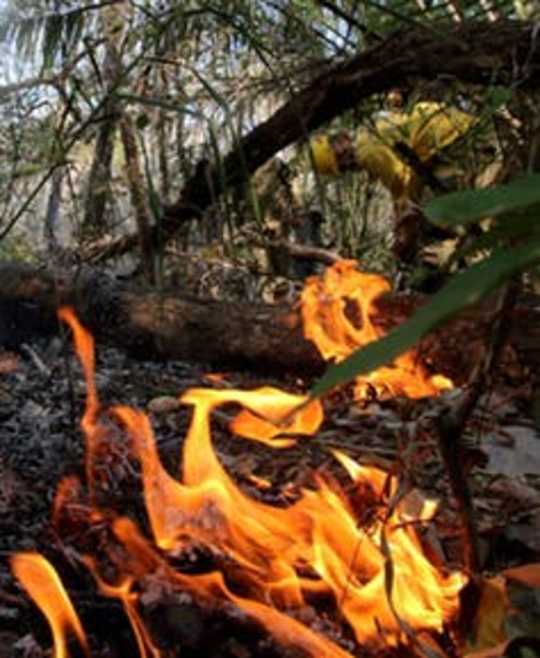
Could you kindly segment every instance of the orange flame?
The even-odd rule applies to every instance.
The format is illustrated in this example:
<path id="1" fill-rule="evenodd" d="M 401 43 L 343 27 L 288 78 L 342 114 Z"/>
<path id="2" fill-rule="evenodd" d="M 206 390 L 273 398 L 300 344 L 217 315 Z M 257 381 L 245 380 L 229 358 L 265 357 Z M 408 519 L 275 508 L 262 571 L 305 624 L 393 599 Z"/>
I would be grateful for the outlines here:
<path id="1" fill-rule="evenodd" d="M 381 628 L 387 643 L 395 644 L 401 637 L 400 618 L 416 629 L 441 630 L 443 625 L 457 610 L 457 593 L 464 583 L 464 577 L 458 573 L 444 576 L 428 561 L 410 524 L 413 520 L 426 520 L 426 511 L 410 515 L 407 498 L 396 504 L 386 519 L 376 519 L 368 530 L 358 525 L 362 510 L 353 510 L 343 492 L 319 479 L 317 490 L 304 490 L 299 500 L 288 509 L 278 508 L 253 500 L 241 491 L 222 467 L 212 446 L 209 417 L 216 407 L 231 402 L 243 404 L 254 421 L 247 428 L 237 421 L 232 429 L 253 436 L 260 421 L 264 440 L 271 442 L 281 431 L 314 433 L 323 419 L 319 403 L 304 408 L 304 427 L 298 415 L 289 427 L 279 428 L 280 417 L 306 399 L 266 388 L 255 391 L 193 389 L 182 396 L 181 401 L 194 407 L 193 416 L 184 445 L 182 482 L 171 477 L 162 466 L 148 417 L 140 411 L 126 407 L 115 407 L 110 411 L 125 425 L 132 439 L 133 451 L 141 464 L 145 504 L 156 545 L 166 553 L 176 554 L 192 544 L 201 544 L 217 554 L 226 556 L 242 569 L 242 585 L 250 594 L 249 598 L 239 598 L 230 591 L 219 574 L 198 577 L 177 575 L 183 586 L 206 596 L 213 592 L 231 600 L 276 632 L 274 607 L 292 609 L 304 605 L 306 596 L 315 593 L 331 593 L 354 630 L 358 642 L 380 643 Z M 377 469 L 363 467 L 342 455 L 336 455 L 360 490 L 371 488 L 376 499 L 383 505 L 387 474 Z M 142 539 L 132 540 L 133 526 L 124 520 L 116 528 L 122 530 L 122 539 L 137 556 Z M 391 607 L 386 591 L 385 568 L 389 558 L 395 563 Z M 291 620 L 279 618 L 288 635 L 292 634 Z M 319 647 L 314 655 L 337 655 L 335 647 L 330 654 Z"/>
<path id="2" fill-rule="evenodd" d="M 14 574 L 48 620 L 53 637 L 54 647 L 54 658 L 68 658 L 67 639 L 69 635 L 73 635 L 78 641 L 85 655 L 89 656 L 87 641 L 79 619 L 55 569 L 44 557 L 36 553 L 19 553 L 11 557 L 11 567 Z"/>
<path id="3" fill-rule="evenodd" d="M 194 409 L 184 446 L 181 477 L 177 480 L 163 468 L 148 416 L 128 406 L 114 406 L 106 412 L 128 431 L 132 453 L 141 465 L 143 496 L 153 539 L 145 538 L 132 520 L 102 514 L 94 505 L 85 518 L 91 523 L 112 519 L 110 529 L 123 548 L 120 556 L 110 551 L 118 574 L 116 582 L 106 580 L 95 557 L 87 555 L 84 559 L 103 594 L 121 600 L 137 641 L 140 658 L 162 658 L 139 611 L 139 593 L 146 578 L 157 579 L 164 587 L 190 592 L 199 601 L 232 603 L 259 623 L 285 645 L 290 645 L 316 658 L 352 658 L 349 652 L 294 618 L 294 613 L 322 596 L 351 627 L 358 643 L 379 648 L 404 641 L 404 627 L 418 631 L 439 631 L 457 612 L 458 594 L 466 581 L 462 573 L 443 574 L 426 558 L 413 524 L 429 520 L 436 506 L 414 492 L 400 493 L 395 479 L 379 469 L 363 466 L 339 452 L 334 452 L 357 492 L 347 495 L 337 483 L 316 475 L 314 488 L 301 490 L 296 501 L 288 507 L 277 507 L 258 501 L 243 492 L 223 468 L 211 443 L 211 413 L 221 405 L 235 403 L 244 408 L 230 425 L 234 434 L 280 448 L 290 444 L 298 435 L 314 435 L 324 418 L 320 402 L 267 387 L 252 391 L 191 389 L 180 400 Z M 44 576 L 43 557 L 21 555 L 13 557 L 13 570 L 49 620 L 55 643 L 55 658 L 67 658 L 65 632 L 73 632 L 86 651 L 86 645 L 80 624 L 54 571 Z M 108 440 L 94 380 L 93 341 L 68 308 L 60 316 L 71 325 L 88 386 L 86 409 L 81 424 L 87 440 L 87 476 L 93 477 L 97 446 Z M 196 546 L 216 557 L 216 570 L 205 574 L 187 574 L 174 570 L 166 560 Z M 61 482 L 53 515 L 60 520 L 64 506 L 75 507 L 83 492 L 72 477 Z M 39 593 L 45 589 L 27 586 L 29 566 L 40 574 L 38 580 L 54 582 L 52 598 Z"/>
<path id="4" fill-rule="evenodd" d="M 106 436 L 105 429 L 97 422 L 100 409 L 100 405 L 95 382 L 95 369 L 94 340 L 91 334 L 83 328 L 72 309 L 68 307 L 61 307 L 58 312 L 58 317 L 68 324 L 73 333 L 76 352 L 79 356 L 84 373 L 87 389 L 86 404 L 85 411 L 81 420 L 81 426 L 86 438 L 86 452 L 85 456 L 86 480 L 92 502 L 95 502 L 95 475 L 93 467 L 97 460 L 97 456 Z"/>
<path id="5" fill-rule="evenodd" d="M 382 336 L 383 332 L 374 325 L 370 316 L 375 298 L 390 291 L 390 284 L 379 275 L 362 273 L 356 269 L 357 261 L 343 260 L 326 269 L 323 275 L 310 277 L 307 281 L 301 296 L 304 336 L 314 342 L 324 359 L 333 359 L 339 363 L 357 349 Z M 389 393 L 393 395 L 404 395 L 411 398 L 420 398 L 437 394 L 444 390 L 452 387 L 451 381 L 441 375 L 429 376 L 420 363 L 416 351 L 409 351 L 396 359 L 392 365 L 383 367 L 356 379 L 355 396 L 357 400 L 364 399 L 371 387 L 378 393 Z"/>

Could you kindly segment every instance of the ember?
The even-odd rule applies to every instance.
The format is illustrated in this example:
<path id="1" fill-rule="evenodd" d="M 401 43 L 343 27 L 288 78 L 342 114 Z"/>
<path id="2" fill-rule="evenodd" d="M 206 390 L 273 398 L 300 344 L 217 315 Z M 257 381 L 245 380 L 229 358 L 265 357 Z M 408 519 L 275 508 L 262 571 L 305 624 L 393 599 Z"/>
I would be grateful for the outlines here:
<path id="1" fill-rule="evenodd" d="M 162 465 L 148 416 L 126 405 L 102 409 L 94 382 L 94 342 L 69 309 L 62 309 L 59 316 L 70 325 L 87 383 L 86 409 L 81 424 L 86 440 L 86 464 L 88 523 L 105 523 L 116 546 L 105 549 L 117 575 L 114 579 L 94 553 L 83 557 L 103 595 L 120 600 L 130 621 L 141 658 L 161 658 L 163 654 L 142 616 L 139 596 L 144 580 L 158 581 L 171 591 L 186 592 L 202 603 L 226 602 L 256 621 L 281 643 L 314 657 L 347 658 L 350 653 L 324 634 L 299 621 L 294 615 L 310 603 L 323 599 L 334 609 L 336 617 L 349 623 L 358 644 L 376 649 L 407 642 L 406 632 L 439 632 L 457 613 L 459 592 L 466 580 L 462 573 L 443 574 L 426 557 L 413 525 L 431 519 L 436 505 L 413 492 L 398 495 L 396 479 L 376 468 L 362 466 L 338 451 L 334 455 L 359 493 L 352 500 L 337 483 L 318 474 L 313 489 L 304 489 L 290 507 L 274 507 L 246 495 L 223 469 L 211 443 L 210 417 L 215 408 L 233 401 L 244 408 L 231 424 L 233 434 L 282 448 L 296 441 L 299 435 L 315 435 L 323 419 L 321 403 L 267 387 L 252 391 L 191 389 L 180 400 L 194 409 L 183 451 L 181 478 L 175 480 Z M 95 470 L 108 438 L 110 418 L 122 427 L 129 438 L 132 454 L 140 465 L 144 503 L 152 536 L 148 538 L 133 520 L 104 509 Z M 80 622 L 55 570 L 43 557 L 35 554 L 18 554 L 12 557 L 13 572 L 50 622 L 55 649 L 54 658 L 67 658 L 67 636 L 74 636 L 87 656 L 88 647 Z M 358 302 L 363 321 L 363 337 L 345 318 L 341 302 L 330 301 L 328 309 L 304 312 L 321 318 L 324 329 L 310 331 L 327 355 L 340 356 L 374 334 L 364 302 L 360 301 L 356 279 L 346 294 Z M 401 364 L 370 375 L 367 383 L 416 396 L 438 389 L 408 357 Z M 214 570 L 203 573 L 185 573 L 171 565 L 196 547 L 216 557 Z M 58 520 L 71 500 L 83 497 L 82 489 L 72 477 L 60 484 L 53 518 Z M 327 275 L 326 287 L 336 285 L 351 266 L 343 264 Z M 303 298 L 329 295 L 313 279 Z M 331 313 L 343 318 L 342 325 L 327 325 Z M 373 278 L 372 299 L 380 282 Z M 397 384 L 405 371 L 408 381 Z M 413 377 L 421 375 L 421 382 L 415 385 Z M 300 413 L 290 416 L 301 405 Z"/>

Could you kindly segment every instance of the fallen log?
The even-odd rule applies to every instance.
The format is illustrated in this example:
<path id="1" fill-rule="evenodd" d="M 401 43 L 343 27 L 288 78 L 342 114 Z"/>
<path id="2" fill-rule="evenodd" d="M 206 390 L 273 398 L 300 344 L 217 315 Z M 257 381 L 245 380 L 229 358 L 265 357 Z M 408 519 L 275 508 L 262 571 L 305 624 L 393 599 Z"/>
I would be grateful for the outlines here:
<path id="1" fill-rule="evenodd" d="M 71 305 L 80 319 L 98 340 L 119 347 L 140 358 L 173 359 L 198 362 L 221 368 L 246 368 L 272 372 L 288 372 L 301 375 L 314 375 L 324 371 L 324 363 L 313 344 L 303 339 L 299 308 L 220 302 L 214 300 L 183 297 L 173 290 L 159 292 L 134 288 L 92 271 L 81 272 L 77 275 L 47 272 L 24 265 L 10 263 L 0 265 L 0 345 L 13 349 L 34 335 L 55 333 L 59 327 L 55 311 L 62 305 Z"/>
<path id="2" fill-rule="evenodd" d="M 251 369 L 258 372 L 312 377 L 322 374 L 326 365 L 314 345 L 303 337 L 302 323 L 299 305 L 291 306 L 223 302 L 182 296 L 177 290 L 155 291 L 136 288 L 91 270 L 75 273 L 53 273 L 17 263 L 0 264 L 0 347 L 13 349 L 35 336 L 57 332 L 60 327 L 55 313 L 61 305 L 70 305 L 97 340 L 121 348 L 137 358 L 165 360 L 174 359 L 205 364 L 213 368 Z M 419 356 L 429 369 L 449 376 L 458 384 L 465 383 L 482 354 L 492 326 L 493 314 L 488 301 L 480 307 L 468 310 L 448 324 L 426 337 L 418 347 Z M 540 362 L 540 299 L 530 295 L 514 308 L 506 356 L 514 363 L 525 363 L 533 374 Z M 408 317 L 426 300 L 418 295 L 387 294 L 377 301 L 377 315 L 372 318 L 377 325 L 388 331 Z"/>

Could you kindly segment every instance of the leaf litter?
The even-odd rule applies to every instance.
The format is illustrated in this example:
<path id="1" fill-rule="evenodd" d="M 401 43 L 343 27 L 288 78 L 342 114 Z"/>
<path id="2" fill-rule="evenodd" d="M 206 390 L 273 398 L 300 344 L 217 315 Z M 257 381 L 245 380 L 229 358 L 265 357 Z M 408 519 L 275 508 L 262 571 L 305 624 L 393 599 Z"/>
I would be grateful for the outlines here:
<path id="1" fill-rule="evenodd" d="M 9 601 L 0 601 L 0 632 L 11 641 L 11 656 L 33 655 L 41 657 L 27 620 L 35 614 L 12 581 L 5 558 L 19 550 L 50 550 L 59 543 L 51 533 L 49 519 L 51 502 L 59 479 L 66 474 L 80 472 L 84 447 L 78 425 L 83 408 L 85 389 L 81 373 L 68 345 L 65 354 L 47 358 L 47 343 L 38 339 L 30 347 L 44 367 L 27 355 L 6 357 L 0 376 L 0 584 Z M 240 486 L 266 502 L 282 505 L 294 500 L 301 488 L 309 484 L 316 469 L 336 471 L 330 449 L 338 448 L 361 462 L 399 472 L 409 485 L 443 501 L 430 529 L 434 546 L 454 565 L 460 567 L 460 523 L 438 452 L 433 423 L 440 410 L 441 400 L 371 399 L 364 404 L 353 405 L 351 391 L 346 388 L 331 393 L 325 400 L 326 420 L 318 435 L 286 450 L 271 450 L 259 444 L 229 441 L 227 426 L 235 410 L 225 408 L 216 419 L 214 439 L 219 457 Z M 472 449 L 481 451 L 487 459 L 470 467 L 484 551 L 485 576 L 481 590 L 481 602 L 475 621 L 478 639 L 470 642 L 470 654 L 476 656 L 489 645 L 502 647 L 536 629 L 536 618 L 540 605 L 540 591 L 535 570 L 525 571 L 520 586 L 531 591 L 526 599 L 529 611 L 521 613 L 514 600 L 515 576 L 503 573 L 511 566 L 540 560 L 540 440 L 533 422 L 523 410 L 523 396 L 515 383 L 498 385 L 496 392 L 486 393 L 471 422 Z M 177 396 L 188 388 L 199 386 L 237 386 L 250 389 L 262 383 L 247 372 L 215 377 L 205 368 L 186 364 L 136 361 L 112 348 L 100 347 L 97 352 L 98 385 L 102 399 L 109 404 L 117 402 L 149 410 L 165 466 L 172 472 L 178 471 L 179 437 L 184 437 L 189 417 L 187 409 L 176 404 Z M 503 620 L 493 631 L 483 629 L 484 620 L 498 616 Z M 291 379 L 284 387 L 297 393 L 300 382 Z"/>

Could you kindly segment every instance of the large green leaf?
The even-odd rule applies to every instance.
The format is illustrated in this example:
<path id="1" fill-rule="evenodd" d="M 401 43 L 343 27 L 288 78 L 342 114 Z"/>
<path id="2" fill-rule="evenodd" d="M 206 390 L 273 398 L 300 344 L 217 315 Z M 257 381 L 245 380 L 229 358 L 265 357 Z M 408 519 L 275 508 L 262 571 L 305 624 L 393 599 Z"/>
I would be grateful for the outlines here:
<path id="1" fill-rule="evenodd" d="M 511 221 L 512 215 L 538 205 L 538 213 L 540 217 L 540 174 L 532 174 L 517 179 L 511 183 L 487 189 L 461 191 L 445 195 L 435 199 L 426 204 L 424 211 L 429 220 L 438 225 L 445 226 L 453 226 L 465 224 L 477 221 L 486 217 L 499 217 L 506 214 Z"/>
<path id="2" fill-rule="evenodd" d="M 515 273 L 519 272 L 540 262 L 540 240 L 537 239 L 524 246 L 515 248 L 500 248 L 488 258 L 453 277 L 443 289 L 433 297 L 431 301 L 416 312 L 412 317 L 380 339 L 356 351 L 340 363 L 329 367 L 324 375 L 314 386 L 310 392 L 313 397 L 320 396 L 336 386 L 352 380 L 358 375 L 368 373 L 392 361 L 401 354 L 416 344 L 422 337 L 466 307 L 480 301 L 490 292 L 504 282 Z"/>
<path id="3" fill-rule="evenodd" d="M 447 269 L 464 258 L 494 249 L 501 246 L 511 244 L 512 240 L 522 243 L 526 240 L 537 240 L 536 235 L 540 234 L 540 209 L 533 207 L 520 212 L 513 213 L 512 221 L 504 221 L 505 217 L 493 224 L 488 231 L 481 233 L 477 238 L 470 235 L 463 245 L 457 248 L 446 265 Z"/>

